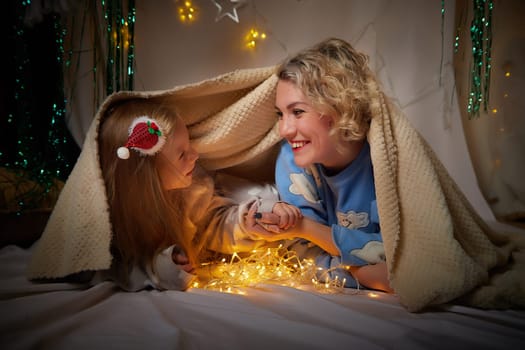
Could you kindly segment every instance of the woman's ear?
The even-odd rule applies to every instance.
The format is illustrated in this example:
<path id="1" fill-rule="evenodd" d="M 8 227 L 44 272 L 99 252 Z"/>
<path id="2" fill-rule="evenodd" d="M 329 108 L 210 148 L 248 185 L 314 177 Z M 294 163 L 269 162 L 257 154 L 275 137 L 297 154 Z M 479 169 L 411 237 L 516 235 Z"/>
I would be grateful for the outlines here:
<path id="1" fill-rule="evenodd" d="M 324 119 L 327 123 L 330 128 L 332 128 L 335 124 L 335 120 L 333 116 L 325 115 L 326 114 L 321 114 L 320 117 L 320 119 Z"/>

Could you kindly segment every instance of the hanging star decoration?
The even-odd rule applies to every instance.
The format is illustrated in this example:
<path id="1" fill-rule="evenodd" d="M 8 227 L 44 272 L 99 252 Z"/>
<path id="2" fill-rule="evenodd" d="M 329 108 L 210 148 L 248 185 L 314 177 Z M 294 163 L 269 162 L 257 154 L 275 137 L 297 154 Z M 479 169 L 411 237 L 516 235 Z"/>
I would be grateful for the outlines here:
<path id="1" fill-rule="evenodd" d="M 216 15 L 215 21 L 217 22 L 227 16 L 235 22 L 239 24 L 239 19 L 237 9 L 244 5 L 245 0 L 211 0 L 218 10 L 217 17 Z"/>

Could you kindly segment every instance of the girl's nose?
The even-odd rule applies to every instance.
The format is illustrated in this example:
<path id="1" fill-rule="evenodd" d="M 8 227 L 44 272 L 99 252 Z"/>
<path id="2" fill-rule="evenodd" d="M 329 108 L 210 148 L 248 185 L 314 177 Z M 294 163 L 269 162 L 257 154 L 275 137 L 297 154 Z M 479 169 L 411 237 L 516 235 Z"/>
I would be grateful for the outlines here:
<path id="1" fill-rule="evenodd" d="M 281 137 L 288 138 L 294 135 L 296 131 L 295 124 L 295 118 L 291 117 L 287 117 L 286 115 L 283 115 L 281 119 L 279 121 L 279 132 Z"/>
<path id="2" fill-rule="evenodd" d="M 192 161 L 196 161 L 199 157 L 198 151 L 197 153 L 193 147 L 191 147 L 190 150 L 190 158 Z"/>

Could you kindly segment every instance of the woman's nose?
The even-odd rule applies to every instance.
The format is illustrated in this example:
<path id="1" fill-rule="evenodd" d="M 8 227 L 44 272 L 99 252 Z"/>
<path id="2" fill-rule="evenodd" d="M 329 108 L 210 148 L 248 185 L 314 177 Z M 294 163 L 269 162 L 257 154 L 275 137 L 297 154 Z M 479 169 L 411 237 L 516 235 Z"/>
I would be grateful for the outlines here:
<path id="1" fill-rule="evenodd" d="M 279 121 L 279 132 L 281 137 L 285 137 L 286 138 L 294 135 L 295 133 L 295 122 L 294 118 L 288 117 L 284 115 L 283 115 L 281 119 Z"/>

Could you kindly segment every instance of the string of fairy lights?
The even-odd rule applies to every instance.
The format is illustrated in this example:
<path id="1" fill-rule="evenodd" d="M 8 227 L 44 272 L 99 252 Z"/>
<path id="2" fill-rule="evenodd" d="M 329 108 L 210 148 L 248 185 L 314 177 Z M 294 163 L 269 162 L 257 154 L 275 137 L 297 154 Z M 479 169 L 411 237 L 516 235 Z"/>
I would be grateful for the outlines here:
<path id="1" fill-rule="evenodd" d="M 250 254 L 241 255 L 235 252 L 229 259 L 224 258 L 220 261 L 216 261 L 209 263 L 203 263 L 197 270 L 198 279 L 193 283 L 192 287 L 236 294 L 246 294 L 247 288 L 254 287 L 265 284 L 274 284 L 298 288 L 313 287 L 317 291 L 324 293 L 342 293 L 345 289 L 346 278 L 339 278 L 339 274 L 331 275 L 338 270 L 349 268 L 342 265 L 325 269 L 316 265 L 313 259 L 302 259 L 294 252 L 280 245 L 276 247 L 267 247 L 253 250 Z M 360 291 L 359 284 L 356 292 Z"/>

